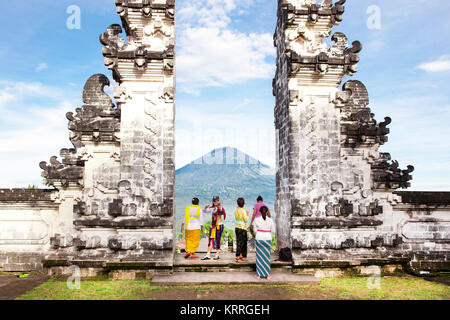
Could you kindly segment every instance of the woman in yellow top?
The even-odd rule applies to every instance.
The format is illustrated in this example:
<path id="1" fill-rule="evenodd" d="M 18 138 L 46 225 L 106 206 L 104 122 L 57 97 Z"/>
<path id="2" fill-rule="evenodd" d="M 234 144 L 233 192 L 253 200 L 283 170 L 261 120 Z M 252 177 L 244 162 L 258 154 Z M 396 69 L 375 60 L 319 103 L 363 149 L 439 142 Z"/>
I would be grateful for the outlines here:
<path id="1" fill-rule="evenodd" d="M 238 208 L 235 211 L 235 217 L 236 225 L 235 229 L 237 242 L 236 258 L 236 262 L 248 262 L 247 257 L 247 240 L 248 242 L 247 229 L 248 229 L 247 224 L 249 220 L 249 212 L 244 209 L 245 203 L 244 198 L 239 198 L 237 201 Z"/>
<path id="2" fill-rule="evenodd" d="M 192 259 L 198 259 L 199 257 L 195 255 L 195 254 L 198 249 L 200 241 L 201 231 L 203 231 L 203 221 L 201 212 L 201 208 L 199 206 L 199 198 L 192 198 L 192 206 L 186 207 L 185 217 L 185 221 L 182 225 L 181 231 L 183 232 L 184 228 L 186 228 L 185 238 L 186 240 L 186 254 L 185 259 L 191 258 Z"/>

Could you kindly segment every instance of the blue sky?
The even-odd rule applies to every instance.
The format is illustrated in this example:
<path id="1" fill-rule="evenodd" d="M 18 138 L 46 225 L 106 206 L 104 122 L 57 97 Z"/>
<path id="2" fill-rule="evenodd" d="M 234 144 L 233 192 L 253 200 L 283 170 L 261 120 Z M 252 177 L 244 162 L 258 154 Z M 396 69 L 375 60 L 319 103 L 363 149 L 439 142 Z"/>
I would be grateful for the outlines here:
<path id="1" fill-rule="evenodd" d="M 271 85 L 275 70 L 275 51 L 271 44 L 276 21 L 276 0 L 177 0 L 177 77 L 176 162 L 178 168 L 217 147 L 234 146 L 273 166 L 275 162 L 275 147 L 273 121 L 274 100 Z M 59 153 L 60 148 L 69 147 L 66 113 L 82 105 L 81 96 L 85 81 L 94 73 L 112 74 L 104 67 L 98 37 L 110 24 L 121 23 L 112 0 L 29 0 L 4 2 L 0 14 L 5 30 L 0 51 L 1 66 L 0 77 L 0 187 L 19 187 L 41 183 L 39 162 Z M 392 117 L 390 140 L 381 150 L 390 153 L 404 167 L 409 164 L 416 166 L 412 190 L 450 190 L 450 80 L 450 21 L 448 17 L 450 2 L 445 0 L 426 1 L 422 0 L 348 0 L 343 22 L 333 30 L 345 33 L 351 41 L 360 40 L 364 46 L 358 72 L 353 78 L 361 81 L 367 86 L 371 99 L 370 106 L 379 121 L 388 116 Z M 81 10 L 81 29 L 69 30 L 65 24 L 70 15 L 65 11 L 72 5 L 77 5 Z M 367 22 L 373 13 L 367 10 L 375 4 L 380 11 L 380 29 L 369 28 Z"/>

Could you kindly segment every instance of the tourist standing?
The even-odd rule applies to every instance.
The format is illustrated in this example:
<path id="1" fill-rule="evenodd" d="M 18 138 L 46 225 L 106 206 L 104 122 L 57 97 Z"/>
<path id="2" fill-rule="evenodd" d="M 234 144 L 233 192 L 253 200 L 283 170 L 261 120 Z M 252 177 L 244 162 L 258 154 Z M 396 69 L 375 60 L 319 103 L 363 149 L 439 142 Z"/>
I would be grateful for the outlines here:
<path id="1" fill-rule="evenodd" d="M 237 246 L 236 255 L 236 262 L 248 262 L 247 257 L 247 245 L 248 239 L 247 228 L 247 224 L 249 220 L 249 212 L 244 209 L 245 203 L 244 198 L 239 198 L 237 201 L 238 208 L 235 211 L 235 220 L 236 224 L 235 229 Z"/>
<path id="2" fill-rule="evenodd" d="M 226 216 L 225 209 L 223 208 L 221 203 L 219 197 L 216 197 L 216 205 L 218 212 L 218 220 L 219 226 L 218 231 L 216 234 L 216 241 L 217 251 L 221 250 L 221 243 L 222 235 L 224 231 L 225 225 Z"/>
<path id="3" fill-rule="evenodd" d="M 261 213 L 260 210 L 263 206 L 264 207 L 268 208 L 268 206 L 264 204 L 262 196 L 258 196 L 257 201 L 257 202 L 254 207 L 253 211 L 252 220 L 250 224 L 250 230 L 252 230 L 253 226 L 253 224 L 256 218 L 261 217 Z M 271 216 L 270 211 L 269 212 L 268 210 L 267 215 L 270 219 Z"/>
<path id="4" fill-rule="evenodd" d="M 208 251 L 206 255 L 202 260 L 211 260 L 211 253 L 214 248 L 216 251 L 216 255 L 213 260 L 220 260 L 219 252 L 221 243 L 221 239 L 224 228 L 224 223 L 226 216 L 225 209 L 221 206 L 220 198 L 217 196 L 213 198 L 213 207 L 206 206 L 203 212 L 211 214 L 211 226 L 208 244 Z"/>
<path id="5" fill-rule="evenodd" d="M 203 221 L 202 216 L 201 209 L 199 205 L 199 198 L 192 198 L 192 205 L 186 208 L 185 215 L 185 220 L 182 225 L 181 232 L 185 229 L 186 251 L 185 259 L 191 258 L 192 259 L 198 259 L 199 257 L 195 255 L 195 254 L 198 249 L 200 241 L 201 236 L 201 232 L 203 232 Z"/>
<path id="6" fill-rule="evenodd" d="M 256 267 L 257 271 L 256 275 L 256 279 L 261 280 L 261 278 L 266 278 L 271 281 L 270 271 L 271 273 L 271 263 L 272 235 L 275 231 L 274 224 L 271 218 L 267 215 L 269 211 L 267 207 L 264 206 L 260 208 L 261 216 L 255 219 L 254 223 L 256 234 Z"/>

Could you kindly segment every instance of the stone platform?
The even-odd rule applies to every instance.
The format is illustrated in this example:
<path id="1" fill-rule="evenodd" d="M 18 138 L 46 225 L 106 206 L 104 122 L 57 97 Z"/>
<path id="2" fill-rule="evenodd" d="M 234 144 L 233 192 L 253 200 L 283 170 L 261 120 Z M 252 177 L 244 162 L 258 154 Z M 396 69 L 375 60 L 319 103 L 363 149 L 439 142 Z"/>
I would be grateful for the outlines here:
<path id="1" fill-rule="evenodd" d="M 276 272 L 272 274 L 272 280 L 268 280 L 264 279 L 260 280 L 255 279 L 255 272 L 211 272 L 207 273 L 197 272 L 179 272 L 171 275 L 158 275 L 154 276 L 151 282 L 151 286 L 171 286 L 194 285 L 214 285 L 218 284 L 229 285 L 258 284 L 287 284 L 291 283 L 316 284 L 320 281 L 316 277 L 309 275 Z"/>

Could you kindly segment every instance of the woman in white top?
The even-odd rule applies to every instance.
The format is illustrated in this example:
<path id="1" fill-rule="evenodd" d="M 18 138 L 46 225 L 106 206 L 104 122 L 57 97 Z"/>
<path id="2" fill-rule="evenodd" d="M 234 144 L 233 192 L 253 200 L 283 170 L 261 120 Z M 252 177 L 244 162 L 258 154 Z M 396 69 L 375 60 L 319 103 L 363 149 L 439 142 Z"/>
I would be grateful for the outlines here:
<path id="1" fill-rule="evenodd" d="M 256 279 L 261 280 L 261 278 L 266 278 L 271 281 L 270 270 L 271 272 L 271 264 L 270 257 L 272 245 L 272 235 L 275 231 L 273 220 L 267 216 L 268 208 L 264 206 L 260 208 L 261 216 L 255 219 L 254 224 L 255 229 L 256 233 L 256 267 L 257 271 L 256 275 Z"/>
<path id="2" fill-rule="evenodd" d="M 185 220 L 182 225 L 181 232 L 186 230 L 185 234 L 186 246 L 186 252 L 185 259 L 191 258 L 192 259 L 198 259 L 199 257 L 195 254 L 198 249 L 200 241 L 201 232 L 203 232 L 203 221 L 200 207 L 199 206 L 199 198 L 192 198 L 192 206 L 187 207 L 185 213 Z"/>

